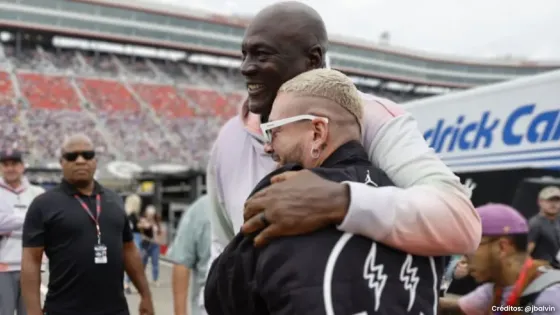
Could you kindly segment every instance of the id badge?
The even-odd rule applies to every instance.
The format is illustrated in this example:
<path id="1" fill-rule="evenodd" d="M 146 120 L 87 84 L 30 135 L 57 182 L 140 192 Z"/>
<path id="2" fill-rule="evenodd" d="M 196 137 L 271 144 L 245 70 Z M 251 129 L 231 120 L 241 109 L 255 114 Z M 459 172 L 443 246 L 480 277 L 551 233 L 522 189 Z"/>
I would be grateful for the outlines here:
<path id="1" fill-rule="evenodd" d="M 95 264 L 106 264 L 107 262 L 107 249 L 105 245 L 101 244 L 94 246 L 94 251 L 95 255 L 94 260 Z"/>

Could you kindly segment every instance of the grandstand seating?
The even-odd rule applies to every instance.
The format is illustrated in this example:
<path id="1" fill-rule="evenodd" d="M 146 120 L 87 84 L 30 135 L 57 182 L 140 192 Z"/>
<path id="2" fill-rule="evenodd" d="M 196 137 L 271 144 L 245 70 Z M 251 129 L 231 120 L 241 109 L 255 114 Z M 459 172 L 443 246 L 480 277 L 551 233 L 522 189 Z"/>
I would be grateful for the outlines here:
<path id="1" fill-rule="evenodd" d="M 11 103 L 12 101 L 15 97 L 15 95 L 12 82 L 10 78 L 10 74 L 6 72 L 0 72 L 0 102 L 3 103 Z"/>
<path id="2" fill-rule="evenodd" d="M 189 106 L 187 101 L 179 95 L 175 87 L 168 85 L 164 85 L 144 84 L 140 83 L 133 85 L 134 91 L 144 100 L 152 106 L 155 112 L 159 115 L 170 118 L 186 118 L 195 116 L 194 109 Z"/>
<path id="3" fill-rule="evenodd" d="M 44 75 L 39 73 L 18 73 L 17 77 L 18 77 L 22 94 L 28 101 L 31 107 L 36 108 L 53 109 L 60 109 L 79 110 L 80 108 L 78 95 L 75 90 L 71 85 L 67 77 L 61 76 Z"/>
<path id="4" fill-rule="evenodd" d="M 94 106 L 96 110 L 105 111 L 126 111 L 133 114 L 140 110 L 139 104 L 134 98 L 132 94 L 122 83 L 113 80 L 99 79 L 77 79 L 80 89 L 86 100 Z"/>
<path id="5" fill-rule="evenodd" d="M 222 124 L 236 113 L 244 97 L 244 85 L 239 73 L 216 68 L 177 62 L 65 50 L 51 50 L 38 47 L 16 49 L 8 44 L 2 44 L 6 58 L 0 61 L 0 122 L 2 126 L 0 133 L 0 148 L 17 146 L 31 153 L 33 157 L 32 161 L 49 162 L 56 160 L 59 145 L 65 136 L 75 132 L 83 132 L 91 136 L 95 143 L 102 161 L 121 159 L 140 162 L 158 161 L 182 163 L 193 168 L 204 168 L 212 144 Z"/>

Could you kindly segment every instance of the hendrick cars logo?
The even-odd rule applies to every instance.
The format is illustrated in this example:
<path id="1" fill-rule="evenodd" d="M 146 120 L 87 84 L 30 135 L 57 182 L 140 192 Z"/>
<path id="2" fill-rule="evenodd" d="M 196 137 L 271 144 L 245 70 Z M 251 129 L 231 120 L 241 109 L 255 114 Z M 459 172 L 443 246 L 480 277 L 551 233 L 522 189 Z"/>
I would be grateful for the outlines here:
<path id="1" fill-rule="evenodd" d="M 558 109 L 538 111 L 535 104 L 528 104 L 515 108 L 506 115 L 493 114 L 491 110 L 486 111 L 474 119 L 467 119 L 466 115 L 460 115 L 454 120 L 447 118 L 439 119 L 435 126 L 424 132 L 424 138 L 437 153 L 460 151 L 465 151 L 491 148 L 496 141 L 505 146 L 513 146 L 541 144 L 547 143 L 551 145 L 560 141 L 560 123 L 558 119 L 560 113 Z"/>

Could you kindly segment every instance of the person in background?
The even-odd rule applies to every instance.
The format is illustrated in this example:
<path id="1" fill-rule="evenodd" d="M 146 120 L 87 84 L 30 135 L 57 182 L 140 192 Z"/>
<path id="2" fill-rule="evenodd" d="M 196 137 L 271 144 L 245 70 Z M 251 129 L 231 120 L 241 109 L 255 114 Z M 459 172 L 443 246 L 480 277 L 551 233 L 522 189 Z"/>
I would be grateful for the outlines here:
<path id="1" fill-rule="evenodd" d="M 463 265 L 466 265 L 466 256 L 462 255 L 454 255 L 449 263 L 446 268 L 444 276 L 449 279 L 454 279 L 461 278 L 461 276 L 457 276 L 456 274 L 459 267 L 459 270 L 458 275 L 462 275 Z M 465 269 L 468 274 L 468 270 Z"/>
<path id="2" fill-rule="evenodd" d="M 210 257 L 210 244 L 211 240 L 210 223 L 207 212 L 210 205 L 209 197 L 206 195 L 197 199 L 183 214 L 174 240 L 168 252 L 167 256 L 173 263 L 172 280 L 174 307 L 174 315 L 205 315 L 203 295 L 208 261 Z"/>
<path id="3" fill-rule="evenodd" d="M 0 229 L 4 234 L 0 240 L 0 314 L 23 315 L 27 314 L 25 308 L 21 295 L 20 278 L 22 247 L 22 229 L 25 215 L 31 202 L 39 195 L 44 192 L 44 188 L 30 184 L 24 174 L 25 170 L 22 153 L 14 150 L 0 152 L 0 172 L 3 176 L 0 179 L 0 199 L 6 203 L 4 214 L 4 220 L 0 220 Z M 9 218 L 12 222 L 11 226 L 7 221 Z"/>
<path id="4" fill-rule="evenodd" d="M 68 137 L 62 145 L 60 163 L 62 168 L 63 178 L 59 185 L 35 198 L 31 204 L 25 218 L 23 230 L 23 246 L 21 280 L 23 298 L 29 315 L 97 315 L 101 314 L 122 315 L 129 315 L 128 305 L 124 294 L 123 277 L 125 271 L 130 276 L 140 295 L 138 315 L 150 315 L 154 314 L 151 294 L 138 250 L 134 243 L 121 197 L 94 180 L 94 174 L 97 166 L 96 155 L 92 141 L 87 135 L 79 134 Z M 46 253 L 49 263 L 48 292 L 42 309 L 40 293 L 41 277 L 40 271 L 43 253 Z"/>
<path id="5" fill-rule="evenodd" d="M 538 203 L 540 212 L 529 220 L 530 231 L 529 234 L 529 243 L 528 248 L 533 258 L 545 260 L 551 263 L 554 267 L 559 268 L 560 264 L 560 188 L 554 186 L 550 186 L 541 190 L 538 196 Z"/>
<path id="6" fill-rule="evenodd" d="M 475 280 L 470 274 L 468 264 L 468 257 L 464 255 L 459 255 L 457 258 L 451 261 L 446 272 L 445 277 L 448 282 L 445 291 L 446 294 L 463 295 L 468 293 L 474 290 L 478 286 Z"/>
<path id="7" fill-rule="evenodd" d="M 548 262 L 540 260 L 533 260 L 527 252 L 527 248 L 529 228 L 527 220 L 516 210 L 506 205 L 498 204 L 490 204 L 477 208 L 482 222 L 482 240 L 475 253 L 467 256 L 470 273 L 478 283 L 484 283 L 468 294 L 458 298 L 445 297 L 440 299 L 440 306 L 443 311 L 460 311 L 467 315 L 486 315 L 494 312 L 492 306 L 506 305 L 515 306 L 525 306 L 531 303 L 536 306 L 547 306 L 556 308 L 554 312 L 537 312 L 533 314 L 560 314 L 560 284 L 553 284 L 545 288 L 532 297 L 532 300 L 526 300 L 521 296 L 525 289 L 536 279 L 547 272 Z"/>
<path id="8" fill-rule="evenodd" d="M 159 286 L 159 263 L 160 247 L 157 241 L 157 237 L 162 234 L 160 220 L 154 205 L 147 205 L 144 216 L 139 219 L 138 226 L 142 238 L 141 242 L 142 260 L 145 269 L 149 260 L 151 261 L 152 279 L 155 286 Z"/>
<path id="9" fill-rule="evenodd" d="M 125 200 L 125 209 L 130 225 L 131 230 L 133 234 L 134 242 L 140 251 L 141 247 L 141 240 L 142 240 L 140 232 L 138 228 L 139 215 L 141 207 L 141 199 L 139 195 L 135 194 L 130 194 Z M 125 292 L 128 294 L 132 293 L 130 284 L 131 282 L 129 277 L 125 273 L 125 286 L 124 284 Z"/>

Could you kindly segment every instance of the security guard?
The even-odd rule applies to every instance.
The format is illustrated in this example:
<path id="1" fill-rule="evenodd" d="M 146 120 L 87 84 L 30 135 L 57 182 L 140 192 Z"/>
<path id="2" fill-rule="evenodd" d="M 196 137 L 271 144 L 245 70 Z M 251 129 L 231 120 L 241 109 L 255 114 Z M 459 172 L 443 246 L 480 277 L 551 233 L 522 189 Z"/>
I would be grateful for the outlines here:
<path id="1" fill-rule="evenodd" d="M 114 192 L 105 188 L 93 179 L 96 167 L 95 151 L 91 141 L 86 135 L 76 135 L 68 138 L 61 147 L 61 163 L 63 174 L 63 179 L 60 185 L 36 198 L 30 206 L 25 219 L 23 233 L 22 293 L 29 315 L 43 314 L 39 295 L 41 258 L 44 251 L 49 259 L 49 284 L 44 309 L 45 313 L 51 315 L 91 315 L 95 314 L 128 315 L 129 311 L 123 288 L 123 277 L 125 269 L 141 295 L 140 314 L 153 314 L 153 308 L 149 289 L 138 250 L 133 241 L 132 235 L 121 198 Z"/>

